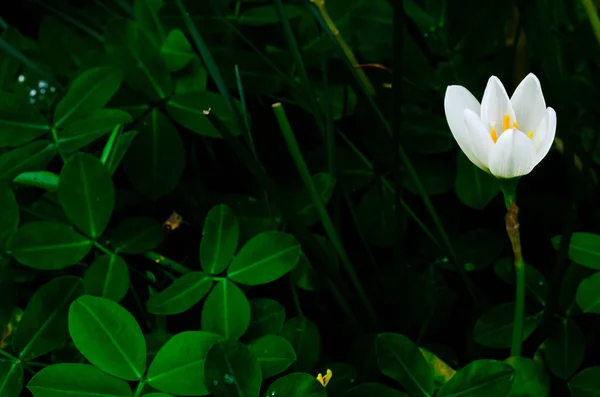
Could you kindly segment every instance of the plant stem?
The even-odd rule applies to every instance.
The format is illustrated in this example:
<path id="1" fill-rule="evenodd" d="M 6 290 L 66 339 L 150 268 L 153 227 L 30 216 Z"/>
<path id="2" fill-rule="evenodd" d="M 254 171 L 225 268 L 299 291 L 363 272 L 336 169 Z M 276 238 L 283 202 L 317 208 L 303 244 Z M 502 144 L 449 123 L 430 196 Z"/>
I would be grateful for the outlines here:
<path id="1" fill-rule="evenodd" d="M 511 349 L 510 353 L 511 357 L 516 357 L 521 355 L 523 336 L 524 310 L 525 296 L 525 265 L 522 254 L 522 249 L 520 239 L 518 215 L 518 208 L 516 204 L 516 181 L 509 184 L 504 184 L 503 189 L 505 204 L 507 208 L 507 212 L 505 216 L 505 222 L 507 233 L 511 242 L 514 257 L 516 281 L 516 295 Z"/>
<path id="2" fill-rule="evenodd" d="M 145 380 L 141 380 L 138 384 L 134 394 L 133 397 L 139 397 L 141 394 L 146 384 L 146 382 Z"/>

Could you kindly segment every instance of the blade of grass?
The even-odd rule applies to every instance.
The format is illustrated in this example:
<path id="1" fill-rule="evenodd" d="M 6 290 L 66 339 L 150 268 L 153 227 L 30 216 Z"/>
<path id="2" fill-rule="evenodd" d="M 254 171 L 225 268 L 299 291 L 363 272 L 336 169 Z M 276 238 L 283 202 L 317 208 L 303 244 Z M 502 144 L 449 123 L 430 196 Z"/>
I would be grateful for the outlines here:
<path id="1" fill-rule="evenodd" d="M 424 203 L 427 210 L 435 225 L 442 240 L 445 249 L 448 255 L 452 260 L 459 275 L 465 284 L 470 295 L 474 302 L 478 302 L 464 268 L 459 262 L 449 237 L 445 230 L 441 221 L 413 165 L 403 147 L 397 147 L 399 157 L 407 171 Z M 358 87 L 358 91 L 362 93 L 366 99 L 371 109 L 375 114 L 383 127 L 391 138 L 393 136 L 392 129 L 374 100 L 358 75 L 356 70 L 337 45 L 338 52 L 342 57 L 345 63 L 353 77 Z M 312 6 L 313 13 L 322 27 L 327 33 L 332 41 L 337 44 L 337 42 L 333 34 L 315 6 Z"/>
<path id="2" fill-rule="evenodd" d="M 272 106 L 280 128 L 288 147 L 290 153 L 300 175 L 327 235 L 344 266 L 346 271 L 350 277 L 352 283 L 371 318 L 375 324 L 379 324 L 378 317 L 371 303 L 348 255 L 327 211 L 315 186 L 308 168 L 306 164 L 288 120 L 283 107 L 280 103 L 276 103 Z"/>

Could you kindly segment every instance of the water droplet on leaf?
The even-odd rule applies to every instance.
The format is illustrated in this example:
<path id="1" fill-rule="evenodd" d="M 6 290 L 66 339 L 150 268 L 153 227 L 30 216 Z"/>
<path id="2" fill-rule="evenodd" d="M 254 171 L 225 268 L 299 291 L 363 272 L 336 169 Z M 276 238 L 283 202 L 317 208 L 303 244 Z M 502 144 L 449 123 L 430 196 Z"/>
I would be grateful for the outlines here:
<path id="1" fill-rule="evenodd" d="M 233 376 L 230 374 L 225 374 L 224 377 L 224 383 L 227 384 L 232 384 L 235 380 L 234 376 Z"/>

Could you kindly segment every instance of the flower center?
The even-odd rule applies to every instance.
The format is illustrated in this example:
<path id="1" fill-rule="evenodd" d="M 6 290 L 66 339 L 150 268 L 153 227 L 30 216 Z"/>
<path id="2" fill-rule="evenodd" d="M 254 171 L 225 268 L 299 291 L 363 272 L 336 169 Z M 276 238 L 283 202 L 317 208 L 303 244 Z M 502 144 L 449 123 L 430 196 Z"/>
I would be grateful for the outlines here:
<path id="1" fill-rule="evenodd" d="M 505 113 L 503 120 L 503 126 L 502 132 L 507 130 L 511 128 L 511 124 L 510 115 L 506 114 Z M 490 131 L 490 135 L 494 143 L 496 143 L 498 138 L 497 132 L 496 132 L 495 128 L 492 127 Z M 527 133 L 528 138 L 532 139 L 533 134 L 533 130 Z M 513 128 L 518 129 L 518 124 L 515 120 L 512 124 Z"/>

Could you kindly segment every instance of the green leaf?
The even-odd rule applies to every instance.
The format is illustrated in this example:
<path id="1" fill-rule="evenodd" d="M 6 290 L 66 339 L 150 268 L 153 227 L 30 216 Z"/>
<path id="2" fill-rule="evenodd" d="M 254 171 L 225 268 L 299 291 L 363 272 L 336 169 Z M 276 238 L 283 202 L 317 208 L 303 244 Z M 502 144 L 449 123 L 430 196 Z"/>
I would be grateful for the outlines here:
<path id="1" fill-rule="evenodd" d="M 27 97 L 11 93 L 4 91 L 0 91 L 0 147 L 4 147 L 19 146 L 29 142 L 50 131 L 48 123 L 45 118 L 36 107 L 27 101 Z"/>
<path id="2" fill-rule="evenodd" d="M 120 305 L 108 299 L 83 295 L 71 304 L 68 318 L 70 335 L 76 347 L 88 361 L 108 374 L 127 380 L 141 380 L 146 368 L 146 344 L 141 329 L 133 316 Z"/>
<path id="3" fill-rule="evenodd" d="M 19 354 L 20 359 L 31 360 L 50 352 L 64 345 L 69 337 L 67 325 L 67 320 L 69 305 L 83 293 L 83 284 L 80 278 L 72 276 L 64 276 L 56 278 L 40 287 L 31 298 L 20 322 L 13 341 L 13 347 Z"/>
<path id="4" fill-rule="evenodd" d="M 250 301 L 251 316 L 250 317 L 250 324 L 244 336 L 244 338 L 252 339 L 266 335 L 273 334 L 278 334 L 283 328 L 285 320 L 285 307 L 275 300 L 263 298 L 258 298 Z"/>
<path id="5" fill-rule="evenodd" d="M 478 397 L 484 395 L 488 397 L 504 397 L 509 393 L 515 379 L 515 371 L 510 365 L 500 361 L 492 360 L 478 360 L 472 362 L 460 370 L 446 383 L 442 387 L 438 392 L 437 397 Z"/>
<path id="6" fill-rule="evenodd" d="M 377 383 L 366 383 L 357 386 L 349 390 L 345 396 L 346 397 L 370 397 L 374 396 L 381 397 L 409 397 L 406 394 L 391 388 L 391 387 L 381 384 Z"/>
<path id="7" fill-rule="evenodd" d="M 150 218 L 126 218 L 111 232 L 111 243 L 117 252 L 132 254 L 141 254 L 155 249 L 164 240 L 164 231 L 162 225 L 158 222 Z"/>
<path id="8" fill-rule="evenodd" d="M 130 282 L 129 271 L 126 263 L 119 255 L 103 255 L 97 257 L 86 272 L 84 278 L 84 282 L 86 294 L 105 298 L 118 302 L 122 300 L 128 291 Z"/>
<path id="9" fill-rule="evenodd" d="M 597 272 L 586 278 L 580 283 L 576 293 L 576 302 L 584 313 L 600 313 L 600 272 Z"/>
<path id="10" fill-rule="evenodd" d="M 280 335 L 289 341 L 293 347 L 297 357 L 296 361 L 291 367 L 291 371 L 312 372 L 318 360 L 321 349 L 321 338 L 318 329 L 314 323 L 305 317 L 299 316 L 290 319 L 284 325 Z"/>
<path id="11" fill-rule="evenodd" d="M 539 397 L 548 397 L 549 393 L 549 384 L 550 380 L 548 375 L 545 370 L 544 365 L 540 362 L 532 359 L 520 357 L 510 357 L 504 361 L 513 367 L 516 371 L 516 376 L 511 390 L 507 397 L 520 397 L 524 396 Z"/>
<path id="12" fill-rule="evenodd" d="M 135 188 L 152 199 L 156 199 L 172 192 L 177 185 L 185 167 L 185 149 L 182 141 L 176 129 L 165 115 L 155 108 L 148 115 L 140 132 L 133 142 L 124 159 L 125 170 Z"/>
<path id="13" fill-rule="evenodd" d="M 77 153 L 69 158 L 63 167 L 60 176 L 60 182 L 57 192 L 58 200 L 63 210 L 71 222 L 92 238 L 96 238 L 102 234 L 107 226 L 113 212 L 115 200 L 115 191 L 111 176 L 107 169 L 95 156 L 85 153 Z"/>
<path id="14" fill-rule="evenodd" d="M 452 244 L 456 253 L 458 262 L 463 266 L 466 271 L 475 271 L 483 269 L 493 264 L 501 255 L 505 244 L 504 233 L 495 229 L 475 229 L 461 234 L 452 239 Z M 456 271 L 455 267 L 448 264 L 440 262 L 440 267 Z"/>
<path id="15" fill-rule="evenodd" d="M 174 77 L 175 79 L 175 93 L 176 95 L 194 92 L 205 92 L 208 78 L 208 71 L 203 67 L 199 58 L 195 56 L 189 65 L 185 69 L 180 71 L 178 75 Z"/>
<path id="16" fill-rule="evenodd" d="M 57 145 L 62 153 L 71 153 L 81 149 L 97 140 L 112 131 L 115 126 L 129 123 L 133 121 L 131 115 L 123 110 L 113 109 L 98 109 L 85 116 L 71 123 L 58 133 Z"/>
<path id="17" fill-rule="evenodd" d="M 227 274 L 228 278 L 239 283 L 249 285 L 256 285 L 269 283 L 280 278 L 292 269 L 298 261 L 300 254 L 300 244 L 293 235 L 276 231 L 264 232 L 256 236 L 246 243 L 238 253 L 229 267 Z"/>
<path id="18" fill-rule="evenodd" d="M 494 306 L 483 313 L 476 322 L 473 333 L 473 337 L 476 342 L 486 347 L 502 349 L 503 348 L 509 348 L 511 344 L 514 319 L 514 302 Z M 539 326 L 542 320 L 542 312 L 531 314 L 526 314 L 524 319 L 523 340 L 526 340 L 531 333 Z"/>
<path id="19" fill-rule="evenodd" d="M 150 394 L 145 394 L 144 397 L 174 397 L 169 394 L 163 393 L 148 393 Z"/>
<path id="20" fill-rule="evenodd" d="M 298 193 L 294 193 L 292 197 L 292 206 L 305 226 L 310 226 L 320 221 L 310 196 L 307 190 L 304 188 Z M 316 189 L 324 205 L 327 205 L 331 198 L 337 181 L 329 173 L 318 173 L 312 176 L 312 179 Z"/>
<path id="21" fill-rule="evenodd" d="M 277 379 L 269 387 L 265 393 L 265 396 L 305 397 L 326 397 L 327 395 L 326 390 L 316 378 L 306 373 L 291 373 Z"/>
<path id="22" fill-rule="evenodd" d="M 8 242 L 8 249 L 11 255 L 21 264 L 40 270 L 55 270 L 65 268 L 79 263 L 87 254 L 92 246 L 90 240 L 75 231 L 69 226 L 56 222 L 42 221 L 28 223 L 21 226 Z"/>
<path id="23" fill-rule="evenodd" d="M 500 191 L 500 183 L 496 178 L 480 169 L 470 162 L 466 156 L 459 150 L 457 161 L 457 173 L 455 181 L 455 191 L 460 201 L 464 204 L 475 209 L 482 210 L 488 205 L 491 200 L 497 196 Z"/>
<path id="24" fill-rule="evenodd" d="M 4 153 L 0 157 L 0 183 L 12 181 L 15 177 L 23 172 L 43 170 L 54 157 L 58 153 L 55 145 L 46 140 L 38 140 Z"/>
<path id="25" fill-rule="evenodd" d="M 13 180 L 14 183 L 19 184 L 25 186 L 34 187 L 38 187 L 50 191 L 54 191 L 58 188 L 59 180 L 59 175 L 46 171 L 35 171 L 33 172 L 24 172 L 16 176 Z"/>
<path id="26" fill-rule="evenodd" d="M 413 156 L 412 162 L 415 169 L 427 194 L 431 196 L 444 194 L 452 190 L 454 186 L 454 182 L 456 177 L 455 172 L 455 168 L 448 166 L 448 160 L 443 156 L 438 156 L 424 155 L 422 156 Z M 419 195 L 419 190 L 411 177 L 406 174 L 404 181 L 404 185 L 412 194 Z"/>
<path id="27" fill-rule="evenodd" d="M 0 395 L 3 397 L 20 397 L 23 386 L 24 374 L 22 364 L 20 361 L 16 361 L 0 360 Z"/>
<path id="28" fill-rule="evenodd" d="M 188 310 L 200 301 L 211 289 L 213 285 L 213 280 L 203 272 L 190 272 L 177 279 L 168 287 L 159 293 L 151 296 L 147 303 L 147 310 L 151 313 L 158 315 L 170 315 L 182 313 Z"/>
<path id="29" fill-rule="evenodd" d="M 173 336 L 159 351 L 151 364 L 146 378 L 150 386 L 163 392 L 187 396 L 201 396 L 208 395 L 209 391 L 204 382 L 204 370 L 206 357 L 210 348 L 222 338 L 218 335 L 202 331 L 186 331 Z"/>
<path id="30" fill-rule="evenodd" d="M 183 68 L 189 64 L 195 57 L 195 55 L 190 44 L 182 31 L 178 29 L 172 29 L 161 47 L 161 54 L 168 68 L 172 73 Z"/>
<path id="31" fill-rule="evenodd" d="M 218 282 L 206 299 L 201 315 L 202 329 L 208 331 L 218 334 L 230 339 L 238 339 L 247 329 L 250 322 L 250 305 L 244 293 L 230 280 L 225 279 Z"/>
<path id="32" fill-rule="evenodd" d="M 593 269 L 600 270 L 600 235 L 583 232 L 576 232 L 572 234 L 568 252 L 569 259 L 578 264 Z M 560 243 L 561 236 L 556 236 L 552 238 L 552 244 L 557 251 Z"/>
<path id="33" fill-rule="evenodd" d="M 548 284 L 544 276 L 534 267 L 526 263 L 525 266 L 525 282 L 526 294 L 537 300 L 540 304 L 545 305 L 548 292 Z M 512 258 L 504 257 L 497 261 L 494 265 L 494 271 L 503 281 L 511 285 L 515 285 L 515 279 L 514 262 Z"/>
<path id="34" fill-rule="evenodd" d="M 564 380 L 568 379 L 580 366 L 583 362 L 585 354 L 585 343 L 584 336 L 580 328 L 573 320 L 565 319 L 547 340 L 544 344 L 546 348 L 545 355 L 546 363 L 551 372 L 558 377 Z"/>
<path id="35" fill-rule="evenodd" d="M 246 346 L 238 342 L 231 340 L 222 340 L 213 345 L 208 352 L 204 365 L 205 382 L 208 389 L 214 397 L 253 397 L 258 396 L 262 380 L 261 369 L 257 360 Z"/>
<path id="36" fill-rule="evenodd" d="M 233 114 L 230 110 L 224 97 L 214 93 L 206 91 L 202 92 L 193 92 L 178 94 L 174 95 L 167 103 L 167 112 L 173 119 L 186 128 L 203 136 L 217 138 L 221 138 L 221 135 L 206 116 L 203 112 L 209 110 L 228 127 L 232 134 L 238 135 L 238 129 L 235 127 Z"/>
<path id="37" fill-rule="evenodd" d="M 284 371 L 292 364 L 296 361 L 296 355 L 293 346 L 283 337 L 275 335 L 266 335 L 251 342 L 248 347 L 259 363 L 262 371 L 262 378 L 265 379 L 278 374 Z"/>
<path id="38" fill-rule="evenodd" d="M 86 364 L 61 363 L 48 366 L 36 373 L 26 386 L 32 393 L 34 397 L 49 397 L 80 396 L 109 397 L 127 397 L 131 396 L 131 390 L 129 386 L 125 381 L 118 379 L 103 372 L 94 366 Z"/>
<path id="39" fill-rule="evenodd" d="M 239 236 L 239 226 L 234 213 L 228 206 L 222 204 L 213 207 L 209 212 L 205 220 L 200 245 L 200 262 L 202 267 L 207 274 L 212 275 L 217 274 L 225 270 L 231 261 L 237 248 Z"/>
<path id="40" fill-rule="evenodd" d="M 600 366 L 595 366 L 593 367 L 587 368 L 572 377 L 568 384 L 571 397 L 600 397 Z"/>
<path id="41" fill-rule="evenodd" d="M 117 137 L 115 145 L 109 156 L 107 161 L 106 166 L 110 173 L 113 174 L 117 169 L 129 148 L 139 131 L 127 131 Z"/>
<path id="42" fill-rule="evenodd" d="M 134 18 L 139 23 L 140 27 L 146 31 L 154 43 L 155 46 L 160 47 L 165 39 L 165 33 L 164 28 L 159 18 L 159 12 L 163 5 L 163 0 L 134 0 Z"/>
<path id="43" fill-rule="evenodd" d="M 378 359 L 378 365 L 381 372 L 397 381 L 408 391 L 411 396 L 420 397 L 429 397 L 433 395 L 433 385 L 434 373 L 418 348 L 414 343 L 403 335 L 390 333 L 378 334 L 376 348 Z"/>
<path id="44" fill-rule="evenodd" d="M 73 121 L 88 115 L 97 109 L 104 107 L 120 87 L 123 77 L 122 73 L 118 69 L 110 67 L 98 67 L 87 70 L 74 79 L 65 95 L 58 103 L 54 112 L 54 126 L 58 127 L 68 121 Z"/>
<path id="45" fill-rule="evenodd" d="M 20 218 L 19 213 L 19 207 L 13 191 L 8 184 L 0 184 L 0 247 L 5 248 L 7 241 L 16 231 L 18 227 Z"/>

